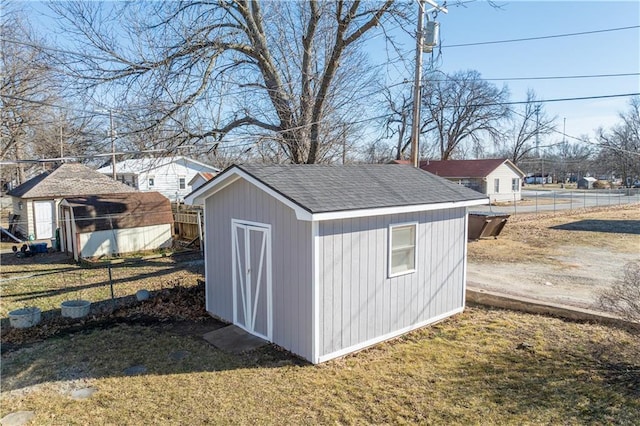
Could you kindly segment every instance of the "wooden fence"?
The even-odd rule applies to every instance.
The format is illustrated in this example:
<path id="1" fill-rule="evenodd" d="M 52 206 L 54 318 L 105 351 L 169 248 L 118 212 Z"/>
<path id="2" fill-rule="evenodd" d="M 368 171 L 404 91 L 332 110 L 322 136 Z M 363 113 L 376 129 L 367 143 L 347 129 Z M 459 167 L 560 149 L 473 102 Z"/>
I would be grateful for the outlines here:
<path id="1" fill-rule="evenodd" d="M 175 240 L 183 244 L 190 245 L 198 245 L 202 249 L 201 239 L 203 238 L 204 232 L 201 209 L 185 209 L 182 206 L 179 212 L 175 208 L 173 213 L 175 226 Z"/>

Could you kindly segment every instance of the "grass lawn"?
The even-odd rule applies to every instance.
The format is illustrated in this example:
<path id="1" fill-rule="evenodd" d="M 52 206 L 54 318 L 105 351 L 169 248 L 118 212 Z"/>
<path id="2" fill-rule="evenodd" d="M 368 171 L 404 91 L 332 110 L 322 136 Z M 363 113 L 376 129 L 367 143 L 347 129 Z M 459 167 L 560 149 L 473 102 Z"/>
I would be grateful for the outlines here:
<path id="1" fill-rule="evenodd" d="M 2 254 L 0 272 L 0 293 L 3 301 L 0 307 L 0 317 L 6 317 L 11 310 L 32 306 L 40 308 L 43 312 L 59 309 L 62 301 L 74 299 L 82 299 L 94 302 L 109 300 L 111 295 L 109 272 L 105 264 L 95 267 L 82 267 L 62 253 L 46 253 L 27 258 L 17 258 L 12 254 Z M 140 288 L 152 291 L 177 285 L 195 285 L 198 278 L 202 278 L 203 266 L 192 262 L 181 262 L 189 259 L 184 256 L 177 256 L 140 261 L 134 261 L 114 264 L 111 273 L 111 280 L 116 298 L 134 295 Z"/>
<path id="2" fill-rule="evenodd" d="M 4 354 L 2 362 L 2 387 L 0 416 L 18 410 L 35 410 L 34 424 L 326 424 L 330 423 L 523 424 L 637 424 L 640 414 L 640 336 L 603 326 L 563 322 L 557 319 L 497 310 L 469 308 L 463 314 L 345 358 L 313 367 L 271 346 L 235 357 L 217 350 L 196 335 L 181 331 L 173 324 L 150 326 L 126 324 L 53 338 Z M 73 389 L 93 387 L 97 390 L 89 399 L 75 400 L 70 396 Z M 134 376 L 124 375 L 125 368 L 142 364 L 147 372 Z"/>

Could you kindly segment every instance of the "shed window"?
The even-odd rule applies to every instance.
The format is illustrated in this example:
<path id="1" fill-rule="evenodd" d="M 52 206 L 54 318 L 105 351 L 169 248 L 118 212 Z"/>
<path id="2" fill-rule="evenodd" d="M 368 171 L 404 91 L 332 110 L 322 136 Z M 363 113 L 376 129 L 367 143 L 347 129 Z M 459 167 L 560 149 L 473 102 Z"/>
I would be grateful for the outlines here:
<path id="1" fill-rule="evenodd" d="M 186 188 L 186 181 L 185 177 L 180 177 L 179 180 L 179 189 L 183 190 L 184 189 Z"/>
<path id="2" fill-rule="evenodd" d="M 520 179 L 518 178 L 513 178 L 512 181 L 512 191 L 516 192 L 519 191 L 520 183 Z"/>
<path id="3" fill-rule="evenodd" d="M 150 176 L 148 179 L 148 187 L 153 187 L 155 183 L 155 180 L 153 176 Z"/>
<path id="4" fill-rule="evenodd" d="M 494 179 L 494 193 L 499 193 L 500 191 L 500 180 L 498 179 Z"/>
<path id="5" fill-rule="evenodd" d="M 415 272 L 416 268 L 416 230 L 417 224 L 413 223 L 412 224 L 390 225 L 389 248 L 389 276 L 392 277 Z"/>

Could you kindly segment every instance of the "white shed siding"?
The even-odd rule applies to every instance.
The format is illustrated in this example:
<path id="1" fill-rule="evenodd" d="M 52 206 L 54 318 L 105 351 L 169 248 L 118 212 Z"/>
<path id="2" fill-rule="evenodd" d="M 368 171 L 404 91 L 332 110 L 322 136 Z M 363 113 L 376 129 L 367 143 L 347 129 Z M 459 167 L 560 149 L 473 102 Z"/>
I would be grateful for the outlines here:
<path id="1" fill-rule="evenodd" d="M 206 199 L 205 214 L 206 232 L 206 259 L 207 311 L 231 323 L 233 319 L 232 286 L 231 219 L 237 219 L 271 225 L 272 251 L 273 320 L 273 342 L 308 359 L 312 358 L 312 313 L 310 308 L 312 301 L 312 246 L 311 223 L 298 221 L 293 210 L 279 202 L 256 187 L 241 179 Z"/>
<path id="2" fill-rule="evenodd" d="M 513 202 L 515 197 L 515 201 L 521 201 L 521 189 L 522 177 L 517 173 L 508 165 L 503 163 L 488 175 L 486 179 L 486 190 L 491 202 Z M 519 184 L 516 191 L 512 191 L 512 179 L 517 178 L 519 179 Z M 499 179 L 499 191 L 497 194 L 494 190 L 494 183 L 495 179 Z"/>
<path id="3" fill-rule="evenodd" d="M 320 278 L 319 320 L 322 327 L 319 352 L 320 358 L 327 358 L 346 349 L 360 346 L 386 335 L 392 335 L 404 329 L 458 312 L 464 308 L 464 269 L 465 225 L 466 209 L 460 208 L 407 214 L 351 219 L 323 222 L 319 224 Z M 388 279 L 388 240 L 389 224 L 417 222 L 417 272 Z"/>
<path id="4" fill-rule="evenodd" d="M 81 250 L 80 256 L 84 258 L 103 256 L 108 256 L 119 253 L 129 253 L 156 249 L 170 247 L 172 242 L 171 224 L 156 225 L 143 227 L 98 231 L 79 234 L 79 239 Z"/>

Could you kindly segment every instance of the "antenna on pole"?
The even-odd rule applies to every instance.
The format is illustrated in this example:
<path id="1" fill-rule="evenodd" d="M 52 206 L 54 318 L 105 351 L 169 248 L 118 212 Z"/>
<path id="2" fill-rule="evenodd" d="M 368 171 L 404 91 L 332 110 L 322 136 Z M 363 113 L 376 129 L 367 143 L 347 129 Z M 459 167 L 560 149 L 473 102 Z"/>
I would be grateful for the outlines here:
<path id="1" fill-rule="evenodd" d="M 439 32 L 439 24 L 434 21 L 430 21 L 427 15 L 427 30 L 426 35 L 424 29 L 424 15 L 435 11 L 438 12 L 448 13 L 446 7 L 446 1 L 441 7 L 433 0 L 418 0 L 418 19 L 416 35 L 416 63 L 414 79 L 413 98 L 412 124 L 411 129 L 411 162 L 414 167 L 419 167 L 419 139 L 420 117 L 421 87 L 422 89 L 422 56 L 423 52 L 431 52 L 437 43 Z M 433 7 L 425 12 L 425 3 Z M 425 44 L 425 34 L 427 39 Z"/>

